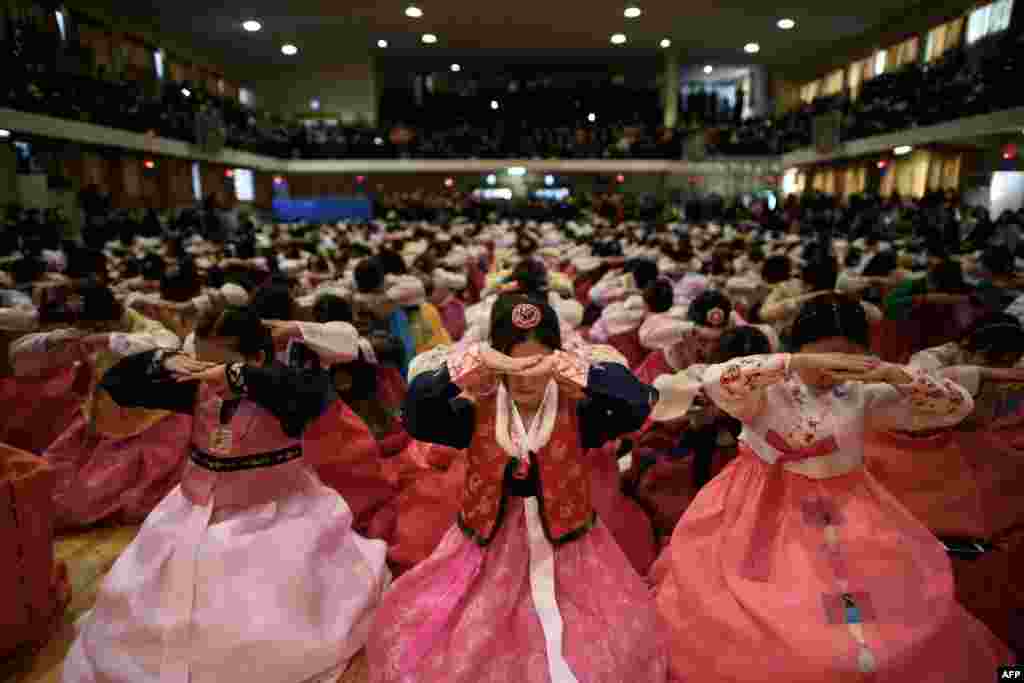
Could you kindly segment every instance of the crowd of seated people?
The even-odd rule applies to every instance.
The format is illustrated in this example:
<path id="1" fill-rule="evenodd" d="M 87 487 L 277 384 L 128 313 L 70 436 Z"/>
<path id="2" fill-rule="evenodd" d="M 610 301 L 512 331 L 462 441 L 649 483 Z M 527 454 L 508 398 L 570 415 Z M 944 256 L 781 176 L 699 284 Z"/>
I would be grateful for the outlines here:
<path id="1" fill-rule="evenodd" d="M 80 199 L 90 218 L 83 239 L 64 235 L 61 215 L 10 208 L 0 230 L 1 458 L 59 470 L 35 498 L 12 497 L 11 515 L 45 522 L 48 531 L 8 524 L 5 542 L 39 552 L 35 571 L 20 563 L 0 579 L 0 592 L 20 597 L 27 583 L 40 588 L 42 608 L 59 617 L 68 600 L 68 572 L 53 565 L 50 527 L 65 535 L 103 524 L 144 524 L 103 582 L 67 656 L 64 681 L 90 681 L 85 671 L 164 661 L 148 654 L 174 621 L 162 599 L 126 613 L 115 606 L 182 588 L 197 598 L 183 610 L 192 625 L 219 624 L 187 640 L 191 672 L 233 666 L 223 652 L 266 640 L 266 626 L 237 618 L 255 603 L 295 630 L 295 613 L 325 651 L 300 674 L 340 667 L 365 644 L 370 672 L 394 672 L 395 642 L 422 623 L 393 616 L 407 608 L 445 617 L 425 656 L 401 666 L 428 668 L 452 647 L 473 612 L 422 587 L 428 579 L 472 602 L 487 594 L 502 608 L 533 609 L 524 559 L 501 546 L 528 533 L 521 500 L 530 477 L 559 477 L 558 470 L 528 471 L 567 458 L 577 485 L 544 490 L 581 508 L 582 526 L 551 555 L 556 566 L 584 555 L 570 582 L 551 582 L 569 629 L 599 621 L 582 647 L 600 647 L 609 634 L 633 633 L 613 663 L 630 653 L 641 682 L 664 683 L 666 667 L 679 674 L 730 671 L 731 680 L 758 683 L 764 678 L 728 649 L 694 645 L 689 634 L 711 630 L 805 682 L 850 673 L 849 639 L 819 639 L 823 591 L 834 590 L 822 544 L 841 537 L 843 565 L 859 577 L 856 591 L 825 595 L 839 627 L 859 627 L 882 597 L 905 635 L 867 640 L 865 658 L 883 680 L 907 662 L 972 682 L 1022 651 L 1022 504 L 1016 487 L 1024 455 L 1020 384 L 1024 379 L 1024 212 L 991 218 L 950 191 L 921 198 L 801 195 L 772 208 L 762 199 L 706 197 L 655 218 L 644 201 L 622 202 L 607 194 L 582 196 L 566 215 L 558 203 L 483 203 L 460 193 L 412 192 L 377 197 L 377 220 L 284 225 L 262 215 L 229 221 L 211 202 L 173 214 L 117 210 L 90 188 Z M 500 432 L 533 452 L 490 450 L 506 512 L 493 518 L 495 543 L 482 545 L 457 515 L 475 507 L 478 442 Z M 316 608 L 335 584 L 366 591 L 362 604 L 378 613 L 370 629 L 350 630 L 351 613 Z M 508 680 L 508 668 L 543 647 L 540 628 L 529 637 L 504 639 L 518 649 L 489 681 Z M 331 571 L 362 577 L 323 583 L 316 557 L 342 542 L 357 556 L 332 560 Z M 521 426 L 520 403 L 546 416 L 554 448 Z M 196 570 L 179 575 L 147 560 L 183 546 Z M 277 647 L 266 661 L 294 667 L 308 655 Z M 522 568 L 520 592 L 502 589 L 509 565 Z M 501 345 L 505 328 L 544 352 Z M 449 560 L 481 566 L 453 584 Z M 533 373 L 540 389 L 529 404 L 517 383 Z M 534 459 L 519 484 L 509 457 Z M 25 642 L 20 629 L 7 630 L 0 651 Z M 587 578 L 595 566 L 616 568 L 613 578 Z M 620 595 L 616 608 L 590 609 L 608 595 Z M 753 583 L 762 599 L 720 601 L 743 595 Z M 593 659 L 573 656 L 571 665 L 584 674 Z M 492 387 L 491 370 L 511 377 Z M 224 620 L 238 621 L 221 643 Z M 220 531 L 243 525 L 245 538 Z M 540 517 L 535 542 L 547 543 Z M 389 571 L 404 575 L 388 591 Z M 473 671 L 495 670 L 487 657 Z M 757 614 L 739 618 L 729 604 Z M 634 621 L 608 626 L 621 613 Z"/>
<path id="2" fill-rule="evenodd" d="M 711 153 L 726 155 L 749 155 L 782 154 L 813 145 L 813 120 L 820 115 L 837 112 L 841 115 L 840 139 L 844 142 L 1006 109 L 1024 106 L 1024 95 L 1016 84 L 1024 57 L 1024 38 L 1007 34 L 998 34 L 978 43 L 968 51 L 952 50 L 931 63 L 908 65 L 864 82 L 857 98 L 853 99 L 847 94 L 837 94 L 818 98 L 780 116 L 751 118 L 734 127 L 721 129 L 710 136 Z"/>

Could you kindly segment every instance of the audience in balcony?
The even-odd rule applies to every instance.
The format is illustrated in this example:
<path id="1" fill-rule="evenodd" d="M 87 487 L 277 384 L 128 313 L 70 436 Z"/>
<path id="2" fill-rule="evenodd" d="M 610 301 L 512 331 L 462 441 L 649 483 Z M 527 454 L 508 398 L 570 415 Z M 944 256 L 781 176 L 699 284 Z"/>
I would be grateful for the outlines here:
<path id="1" fill-rule="evenodd" d="M 472 117 L 453 109 L 452 99 L 438 100 L 441 111 L 420 112 L 415 122 L 394 120 L 378 127 L 334 121 L 300 122 L 267 116 L 230 98 L 208 93 L 202 84 L 127 80 L 101 66 L 93 70 L 65 57 L 75 49 L 55 42 L 52 35 L 28 22 L 16 24 L 0 47 L 0 62 L 7 76 L 0 88 L 0 106 L 182 140 L 208 148 L 229 147 L 285 158 L 631 158 L 676 159 L 683 157 L 776 155 L 812 145 L 815 118 L 837 112 L 841 119 L 841 140 L 852 140 L 1024 105 L 1024 91 L 1017 86 L 1024 49 L 1024 39 L 1005 31 L 974 45 L 969 53 L 953 50 L 931 63 L 910 65 L 863 82 L 856 99 L 844 92 L 816 99 L 782 115 L 742 119 L 744 93 L 733 103 L 700 91 L 687 94 L 677 128 L 659 127 L 657 105 L 640 96 L 632 115 L 619 103 L 616 115 L 592 120 L 583 112 L 568 120 L 562 91 L 525 92 L 507 96 L 509 107 Z M 537 106 L 547 96 L 552 107 Z"/>

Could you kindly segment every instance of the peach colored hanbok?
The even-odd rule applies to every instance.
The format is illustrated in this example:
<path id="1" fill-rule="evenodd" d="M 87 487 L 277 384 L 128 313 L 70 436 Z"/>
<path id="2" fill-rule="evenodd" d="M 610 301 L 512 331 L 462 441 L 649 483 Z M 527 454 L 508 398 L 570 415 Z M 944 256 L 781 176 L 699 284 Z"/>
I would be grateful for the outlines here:
<path id="1" fill-rule="evenodd" d="M 890 683 L 912 680 L 930 683 L 985 680 L 1011 659 L 1006 646 L 956 602 L 949 560 L 941 543 L 863 467 L 864 432 L 898 425 L 917 430 L 950 426 L 967 417 L 973 405 L 969 393 L 954 383 L 913 369 L 911 383 L 897 389 L 888 385 L 848 383 L 818 394 L 788 373 L 789 355 L 750 356 L 707 368 L 703 376 L 704 391 L 721 408 L 744 423 L 739 456 L 702 490 L 678 524 L 670 543 L 652 570 L 659 612 L 671 631 L 671 672 L 674 680 L 696 683 L 863 681 Z"/>

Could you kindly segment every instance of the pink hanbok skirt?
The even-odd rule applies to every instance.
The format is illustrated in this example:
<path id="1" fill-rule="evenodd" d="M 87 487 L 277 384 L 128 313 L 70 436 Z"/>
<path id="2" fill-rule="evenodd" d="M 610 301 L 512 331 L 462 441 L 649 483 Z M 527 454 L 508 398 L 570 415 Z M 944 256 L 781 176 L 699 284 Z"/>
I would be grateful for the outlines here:
<path id="1" fill-rule="evenodd" d="M 616 452 L 619 442 L 615 441 L 599 449 L 591 450 L 588 456 L 591 476 L 591 497 L 593 507 L 639 575 L 646 575 L 657 554 L 657 546 L 651 520 L 641 506 L 634 500 L 623 493 Z"/>
<path id="2" fill-rule="evenodd" d="M 668 374 L 674 374 L 676 371 L 670 367 L 662 350 L 649 352 L 641 364 L 635 369 L 634 373 L 640 381 L 651 385 L 658 377 Z"/>
<path id="3" fill-rule="evenodd" d="M 102 521 L 125 523 L 140 523 L 181 479 L 184 464 L 187 460 L 192 431 L 192 415 L 171 414 L 136 436 L 118 439 L 92 433 L 84 417 L 80 413 L 72 424 L 44 453 L 44 457 L 57 474 L 57 484 L 54 496 L 56 511 L 55 524 L 57 531 L 87 526 Z"/>
<path id="4" fill-rule="evenodd" d="M 388 551 L 389 563 L 397 575 L 417 565 L 431 555 L 453 523 L 461 506 L 467 465 L 460 451 L 436 444 L 410 440 L 408 446 L 399 454 L 385 462 L 385 471 L 400 492 L 395 500 L 396 520 Z"/>
<path id="5" fill-rule="evenodd" d="M 866 467 L 873 477 L 892 494 L 920 521 L 938 536 L 957 536 L 988 538 L 989 534 L 982 507 L 982 499 L 975 471 L 966 452 L 953 432 L 942 432 L 934 435 L 920 436 L 892 433 L 868 433 L 865 437 L 864 455 Z"/>
<path id="6" fill-rule="evenodd" d="M 667 451 L 653 451 L 649 449 L 642 449 L 634 454 L 634 466 L 629 475 L 633 480 L 633 497 L 650 517 L 658 539 L 662 543 L 668 542 L 677 524 L 698 493 L 694 483 L 693 463 L 695 458 L 692 453 L 678 457 Z M 717 448 L 712 456 L 710 475 L 715 476 L 722 471 L 736 455 L 736 448 Z M 655 459 L 653 463 L 646 466 L 639 465 L 642 457 Z"/>
<path id="7" fill-rule="evenodd" d="M 909 680 L 927 683 L 985 681 L 1012 659 L 1006 647 L 955 600 L 950 561 L 939 541 L 863 468 L 829 479 L 813 480 L 764 462 L 743 444 L 740 455 L 703 489 L 678 524 L 671 542 L 653 568 L 658 611 L 671 631 L 671 665 L 673 680 L 700 683 L 785 681 L 789 683 L 853 682 L 898 683 Z"/>
<path id="8" fill-rule="evenodd" d="M 365 642 L 374 611 L 390 578 L 385 561 L 385 543 L 365 539 L 353 531 L 351 511 L 338 494 L 319 481 L 302 459 L 281 465 L 215 477 L 190 465 L 190 475 L 157 506 L 101 584 L 93 610 L 80 623 L 81 628 L 65 662 L 62 683 L 300 683 L 333 681 Z M 244 486 L 219 486 L 234 476 L 244 477 Z M 220 490 L 230 492 L 226 501 L 215 498 Z"/>
<path id="9" fill-rule="evenodd" d="M 986 531 L 985 537 L 998 538 L 1012 529 L 1024 528 L 1024 427 L 1018 426 L 1006 429 L 986 429 L 975 431 L 958 430 L 954 432 L 954 437 L 972 468 L 979 491 L 979 495 Z"/>
<path id="10" fill-rule="evenodd" d="M 0 442 L 32 453 L 41 454 L 71 425 L 79 414 L 79 409 L 88 391 L 90 366 L 86 365 L 72 365 L 41 377 L 0 377 L 0 405 L 4 406 L 0 417 Z M 85 374 L 84 381 L 80 372 Z"/>
<path id="11" fill-rule="evenodd" d="M 501 527 L 488 547 L 478 546 L 456 526 L 451 526 L 435 553 L 397 581 L 383 599 L 367 644 L 371 683 L 551 683 L 544 634 L 531 593 L 529 547 L 523 500 L 510 497 Z M 562 655 L 580 683 L 663 683 L 666 678 L 665 646 L 647 585 L 638 576 L 603 523 L 599 523 L 583 537 L 554 548 L 554 591 L 564 625 Z"/>
<path id="12" fill-rule="evenodd" d="M 353 513 L 355 529 L 369 537 L 390 540 L 395 524 L 396 513 L 395 502 L 398 490 L 385 474 L 380 445 L 364 422 L 341 400 L 333 402 L 323 414 L 308 427 L 303 436 L 304 455 L 323 482 L 343 497 Z"/>

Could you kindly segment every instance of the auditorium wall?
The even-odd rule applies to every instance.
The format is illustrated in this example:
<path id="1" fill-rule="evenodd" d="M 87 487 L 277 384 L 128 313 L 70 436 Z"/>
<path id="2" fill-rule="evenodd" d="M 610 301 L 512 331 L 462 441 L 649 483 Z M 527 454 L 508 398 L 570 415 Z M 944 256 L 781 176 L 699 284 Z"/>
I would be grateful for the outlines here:
<path id="1" fill-rule="evenodd" d="M 17 175 L 13 189 L 6 183 L 8 160 L 13 171 L 13 151 L 10 145 L 0 146 L 4 153 L 0 158 L 0 198 L 6 197 L 27 206 L 74 208 L 77 194 L 81 189 L 94 185 L 102 193 L 110 196 L 112 206 L 124 209 L 153 208 L 159 210 L 176 209 L 195 205 L 192 174 L 193 160 L 149 155 L 122 150 L 69 146 L 62 150 L 47 150 L 53 159 L 44 173 Z M 212 196 L 220 208 L 229 209 L 238 206 L 231 167 L 223 164 L 199 162 L 202 197 Z M 272 203 L 272 174 L 254 170 L 254 208 L 269 209 Z M 62 179 L 63 189 L 55 189 L 48 181 L 48 176 Z"/>
<path id="2" fill-rule="evenodd" d="M 930 29 L 963 14 L 977 3 L 970 0 L 932 0 L 931 2 L 917 5 L 911 8 L 903 8 L 884 18 L 874 27 L 867 30 L 853 30 L 848 32 L 849 37 L 843 37 L 829 41 L 826 50 L 820 50 L 813 55 L 813 59 L 802 59 L 791 64 L 780 64 L 775 71 L 792 81 L 801 82 L 817 79 L 838 68 L 846 68 L 853 62 L 869 55 L 877 50 L 892 47 L 913 36 L 926 34 Z"/>
<path id="3" fill-rule="evenodd" d="M 12 145 L 0 145 L 0 206 L 4 206 L 18 200 L 17 176 L 16 171 L 16 155 Z"/>
<path id="4" fill-rule="evenodd" d="M 263 77 L 254 77 L 251 82 L 254 89 L 258 94 L 258 105 L 262 109 L 288 115 L 303 115 L 337 119 L 349 123 L 358 121 L 376 125 L 378 118 L 378 102 L 375 69 L 372 57 L 367 53 L 339 56 L 339 62 L 329 67 L 311 69 L 302 66 L 288 67 L 276 67 Z M 320 101 L 320 111 L 312 111 L 310 105 L 313 98 Z"/>
<path id="5" fill-rule="evenodd" d="M 134 80 L 152 81 L 156 79 L 153 51 L 158 48 L 164 52 L 165 77 L 177 81 L 187 80 L 204 87 L 208 92 L 234 98 L 238 96 L 240 74 L 232 73 L 216 60 L 198 52 L 190 45 L 182 44 L 156 27 L 139 23 L 123 16 L 114 16 L 105 8 L 86 1 L 71 3 L 72 28 L 81 44 L 91 56 L 93 68 L 103 67 L 107 74 L 118 74 Z M 23 3 L 28 0 L 9 0 Z"/>

